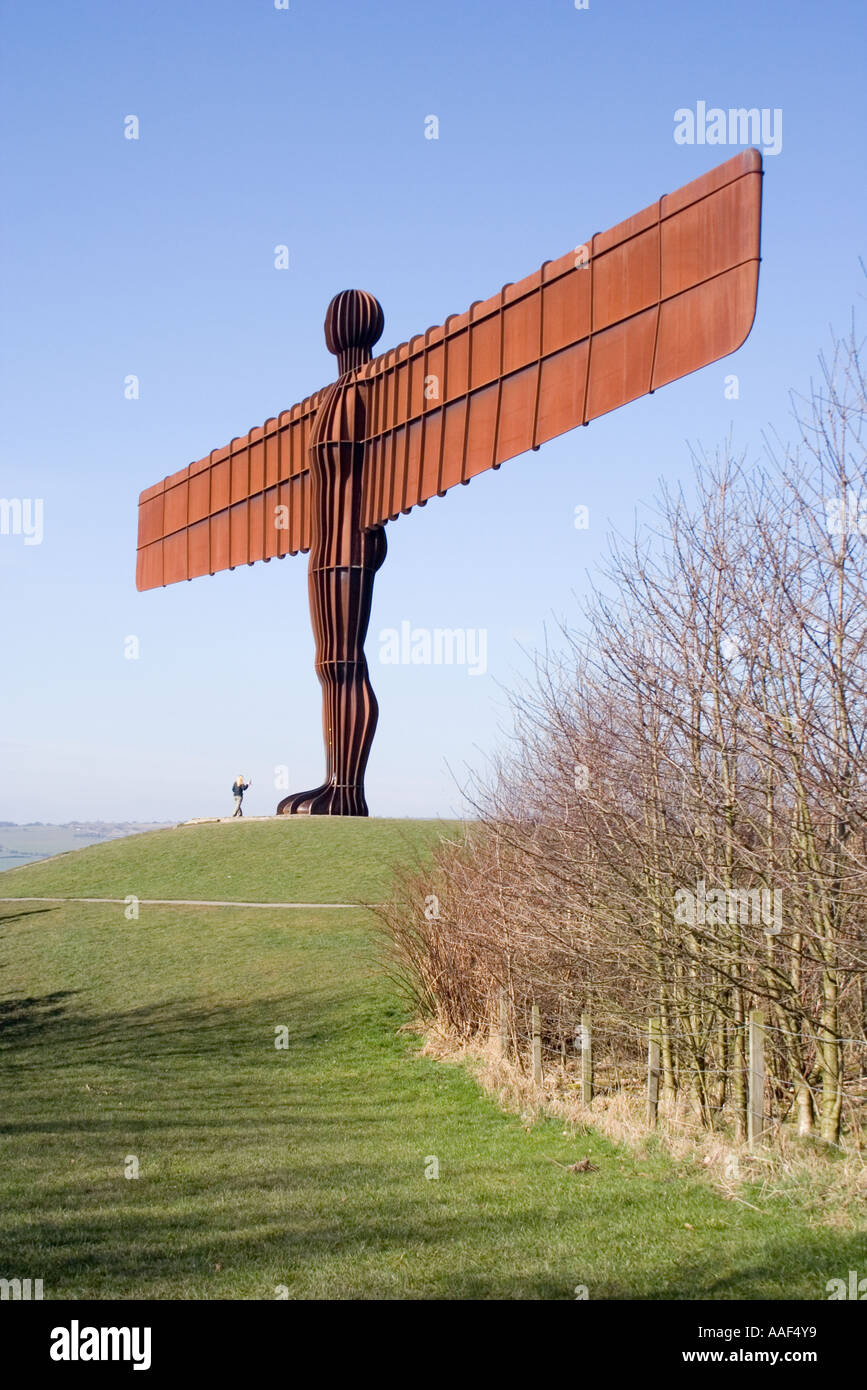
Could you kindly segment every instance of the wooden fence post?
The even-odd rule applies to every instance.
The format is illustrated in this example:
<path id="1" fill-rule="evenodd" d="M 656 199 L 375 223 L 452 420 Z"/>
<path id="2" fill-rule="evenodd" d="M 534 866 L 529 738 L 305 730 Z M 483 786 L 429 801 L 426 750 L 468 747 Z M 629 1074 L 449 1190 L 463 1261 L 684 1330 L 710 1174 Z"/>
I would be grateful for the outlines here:
<path id="1" fill-rule="evenodd" d="M 748 1139 L 749 1146 L 752 1147 L 761 1140 L 765 1129 L 764 1102 L 765 1077 L 764 1036 L 764 1013 L 759 1010 L 751 1010 L 749 1014 L 749 1056 Z"/>
<path id="2" fill-rule="evenodd" d="M 653 1128 L 657 1126 L 660 1071 L 660 1020 L 656 1018 L 650 1018 L 649 1026 L 647 1085 L 647 1121 L 648 1127 Z"/>
<path id="3" fill-rule="evenodd" d="M 542 1060 L 540 1011 L 535 1003 L 532 1007 L 532 1072 L 534 1081 L 539 1085 L 542 1081 Z"/>
<path id="4" fill-rule="evenodd" d="M 591 1033 L 590 1014 L 581 1014 L 581 1023 L 582 1101 L 586 1107 L 591 1106 L 593 1095 L 592 1033 Z"/>
<path id="5" fill-rule="evenodd" d="M 507 996 L 505 988 L 501 986 L 499 989 L 499 1038 L 500 1052 L 502 1056 L 506 1056 L 508 1052 L 508 1045 L 509 1041 L 508 1030 L 508 1005 Z"/>

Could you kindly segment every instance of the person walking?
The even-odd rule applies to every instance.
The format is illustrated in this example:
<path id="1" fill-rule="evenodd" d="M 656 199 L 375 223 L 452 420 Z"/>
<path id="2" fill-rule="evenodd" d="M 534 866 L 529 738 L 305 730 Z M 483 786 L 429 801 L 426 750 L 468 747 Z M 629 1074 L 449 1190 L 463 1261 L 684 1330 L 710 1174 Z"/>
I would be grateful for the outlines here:
<path id="1" fill-rule="evenodd" d="M 243 774 L 239 774 L 232 786 L 232 793 L 234 798 L 235 806 L 233 813 L 233 817 L 243 816 L 242 804 L 244 792 L 248 789 L 251 783 L 244 781 Z"/>

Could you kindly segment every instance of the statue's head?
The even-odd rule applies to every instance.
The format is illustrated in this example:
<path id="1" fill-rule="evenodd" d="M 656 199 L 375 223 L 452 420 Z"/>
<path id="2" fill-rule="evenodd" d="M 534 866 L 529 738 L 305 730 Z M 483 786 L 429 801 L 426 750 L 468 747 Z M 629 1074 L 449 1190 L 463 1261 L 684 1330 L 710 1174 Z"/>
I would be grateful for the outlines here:
<path id="1" fill-rule="evenodd" d="M 328 307 L 324 324 L 326 343 L 329 351 L 338 356 L 341 372 L 369 360 L 373 346 L 381 336 L 384 325 L 384 314 L 376 297 L 364 291 L 351 289 L 342 291 L 333 298 Z"/>

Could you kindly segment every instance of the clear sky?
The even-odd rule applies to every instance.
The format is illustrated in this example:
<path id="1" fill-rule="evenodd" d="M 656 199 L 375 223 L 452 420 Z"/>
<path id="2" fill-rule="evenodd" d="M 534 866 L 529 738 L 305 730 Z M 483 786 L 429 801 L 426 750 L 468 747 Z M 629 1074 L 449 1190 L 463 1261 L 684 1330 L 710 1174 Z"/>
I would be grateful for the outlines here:
<path id="1" fill-rule="evenodd" d="M 460 805 L 456 782 L 496 744 L 508 688 L 556 615 L 573 613 L 610 526 L 627 530 L 658 479 L 688 476 L 688 443 L 712 448 L 728 435 L 757 458 L 765 425 L 789 431 L 788 389 L 807 385 L 831 324 L 843 329 L 864 288 L 857 258 L 867 250 L 864 103 L 867 44 L 863 0 L 593 1 L 580 11 L 571 0 L 288 0 L 153 0 L 17 3 L 2 5 L 2 498 L 44 500 L 42 544 L 0 534 L 4 660 L 0 820 L 174 819 L 225 812 L 236 772 L 253 779 L 248 812 L 275 810 L 274 766 L 289 765 L 290 791 L 319 783 L 322 770 L 320 707 L 306 597 L 306 558 L 297 556 L 139 595 L 134 583 L 138 491 L 282 410 L 334 377 L 321 326 L 330 296 L 349 285 L 373 291 L 386 311 L 381 351 L 485 297 L 736 153 L 737 148 L 676 144 L 674 112 L 698 103 L 782 112 L 782 150 L 765 158 L 763 254 L 756 326 L 736 355 L 508 464 L 388 526 L 389 556 L 377 580 L 367 651 L 381 715 L 366 782 L 374 815 L 447 815 Z M 379 634 L 408 620 L 413 627 L 485 630 L 487 669 L 381 664 Z M 274 246 L 289 246 L 289 269 L 275 269 Z M 725 399 L 727 374 L 738 374 L 740 399 Z M 573 526 L 578 505 L 589 507 L 589 529 Z M 140 379 L 139 400 L 124 398 L 129 375 Z M 425 139 L 427 116 L 438 116 L 439 139 Z M 139 140 L 124 135 L 128 115 L 139 118 Z M 124 657 L 127 637 L 139 639 L 139 659 Z"/>

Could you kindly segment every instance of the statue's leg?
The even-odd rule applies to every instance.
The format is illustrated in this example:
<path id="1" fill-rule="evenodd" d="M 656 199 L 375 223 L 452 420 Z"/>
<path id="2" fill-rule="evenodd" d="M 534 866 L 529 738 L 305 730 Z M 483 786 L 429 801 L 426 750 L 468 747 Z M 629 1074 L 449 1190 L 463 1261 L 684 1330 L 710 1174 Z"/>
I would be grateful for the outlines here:
<path id="1" fill-rule="evenodd" d="M 344 566 L 318 564 L 312 553 L 308 583 L 311 615 L 316 645 L 316 672 L 322 688 L 324 741 L 326 756 L 325 781 L 318 787 L 288 796 L 278 805 L 277 814 L 308 814 L 365 816 L 369 813 L 364 793 L 364 776 L 378 717 L 378 707 L 369 677 L 364 646 L 370 616 L 374 578 L 386 555 L 386 540 L 383 526 L 360 533 L 353 548 L 360 563 Z"/>

